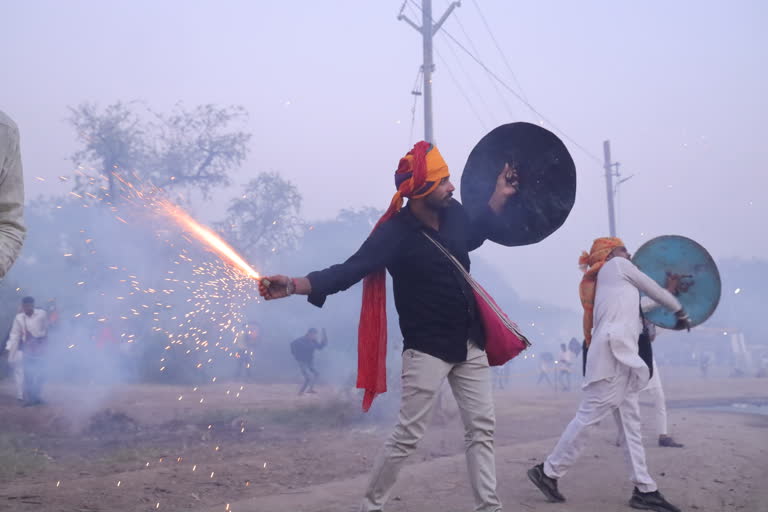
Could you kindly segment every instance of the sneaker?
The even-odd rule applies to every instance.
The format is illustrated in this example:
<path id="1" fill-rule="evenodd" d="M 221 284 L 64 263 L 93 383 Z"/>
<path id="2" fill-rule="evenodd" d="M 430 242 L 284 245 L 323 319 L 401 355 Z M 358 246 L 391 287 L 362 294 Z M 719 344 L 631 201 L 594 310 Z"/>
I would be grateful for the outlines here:
<path id="1" fill-rule="evenodd" d="M 641 492 L 635 487 L 631 498 L 629 502 L 630 507 L 643 510 L 650 510 L 658 512 L 682 512 L 679 508 L 668 502 L 658 490 L 656 491 L 645 493 Z"/>
<path id="2" fill-rule="evenodd" d="M 529 478 L 547 498 L 549 502 L 565 502 L 565 497 L 558 491 L 557 479 L 550 478 L 544 473 L 543 462 L 526 471 Z"/>
<path id="3" fill-rule="evenodd" d="M 660 447 L 673 447 L 680 448 L 684 446 L 683 444 L 677 442 L 671 437 L 667 435 L 663 435 L 659 437 L 658 443 Z"/>

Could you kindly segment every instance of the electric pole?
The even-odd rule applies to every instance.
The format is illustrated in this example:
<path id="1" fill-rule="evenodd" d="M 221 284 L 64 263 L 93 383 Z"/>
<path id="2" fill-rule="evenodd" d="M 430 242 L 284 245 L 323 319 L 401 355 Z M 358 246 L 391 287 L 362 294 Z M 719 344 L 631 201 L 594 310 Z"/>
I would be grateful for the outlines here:
<path id="1" fill-rule="evenodd" d="M 616 228 L 614 204 L 614 196 L 613 177 L 614 175 L 618 177 L 618 163 L 611 163 L 610 140 L 605 140 L 603 144 L 604 152 L 604 164 L 608 207 L 609 227 L 609 233 L 611 237 L 616 237 Z"/>
<path id="2" fill-rule="evenodd" d="M 404 15 L 403 10 L 406 4 L 404 3 L 398 16 L 398 20 L 403 20 L 415 29 L 422 35 L 423 45 L 423 61 L 422 68 L 423 72 L 424 104 L 424 129 L 425 131 L 424 140 L 434 144 L 433 118 L 432 105 L 432 74 L 435 68 L 433 58 L 433 37 L 439 30 L 453 10 L 461 5 L 460 1 L 453 2 L 437 22 L 433 24 L 432 11 L 432 4 L 431 0 L 422 0 L 422 22 L 421 27 Z"/>

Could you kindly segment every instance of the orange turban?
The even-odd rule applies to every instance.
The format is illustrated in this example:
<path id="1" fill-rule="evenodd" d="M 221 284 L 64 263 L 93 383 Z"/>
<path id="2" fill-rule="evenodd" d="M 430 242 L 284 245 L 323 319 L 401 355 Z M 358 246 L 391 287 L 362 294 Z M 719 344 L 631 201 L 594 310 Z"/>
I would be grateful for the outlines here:
<path id="1" fill-rule="evenodd" d="M 613 249 L 625 246 L 621 239 L 613 237 L 602 237 L 594 240 L 590 252 L 583 252 L 579 259 L 580 268 L 585 273 L 579 286 L 579 294 L 584 311 L 583 320 L 583 329 L 586 346 L 589 346 L 592 336 L 594 302 L 596 291 L 596 282 L 598 273 L 600 269 L 604 264 Z"/>
<path id="2" fill-rule="evenodd" d="M 368 411 L 376 395 L 386 391 L 386 357 L 387 335 L 386 304 L 386 286 L 385 269 L 381 268 L 365 277 L 363 288 L 363 295 L 358 336 L 358 368 L 357 387 L 365 390 L 363 401 L 363 410 Z M 401 159 L 395 174 L 395 183 L 397 190 L 390 203 L 389 207 L 373 229 L 374 231 L 402 208 L 404 198 L 415 199 L 425 197 L 435 190 L 442 179 L 449 176 L 448 167 L 436 147 L 421 140 Z"/>

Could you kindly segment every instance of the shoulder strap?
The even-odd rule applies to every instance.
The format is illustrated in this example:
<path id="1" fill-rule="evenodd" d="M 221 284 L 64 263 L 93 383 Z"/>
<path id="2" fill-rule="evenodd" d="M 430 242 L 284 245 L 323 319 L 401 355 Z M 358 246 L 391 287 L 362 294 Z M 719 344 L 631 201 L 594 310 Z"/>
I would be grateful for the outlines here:
<path id="1" fill-rule="evenodd" d="M 421 233 L 429 240 L 449 259 L 465 278 L 471 285 L 474 280 L 461 263 L 446 248 L 426 232 L 422 230 Z"/>
<path id="2" fill-rule="evenodd" d="M 421 233 L 435 245 L 456 267 L 464 277 L 477 295 L 490 307 L 499 318 L 506 328 L 516 333 L 520 338 L 525 339 L 526 344 L 531 345 L 520 331 L 516 324 L 513 323 L 488 294 L 475 280 L 466 270 L 462 264 L 441 244 L 422 229 Z"/>

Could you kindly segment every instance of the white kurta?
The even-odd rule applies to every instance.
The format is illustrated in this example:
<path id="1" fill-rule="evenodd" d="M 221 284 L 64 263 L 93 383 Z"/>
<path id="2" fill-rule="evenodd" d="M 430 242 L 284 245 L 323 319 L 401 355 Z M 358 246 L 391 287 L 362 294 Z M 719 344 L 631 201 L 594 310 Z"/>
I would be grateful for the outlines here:
<path id="1" fill-rule="evenodd" d="M 32 314 L 28 316 L 23 312 L 16 315 L 13 322 L 6 348 L 9 352 L 11 356 L 15 356 L 16 352 L 20 350 L 23 352 L 23 343 L 27 332 L 34 337 L 42 337 L 47 336 L 48 329 L 47 312 L 42 309 L 35 308 Z"/>
<path id="2" fill-rule="evenodd" d="M 637 268 L 632 262 L 624 258 L 612 258 L 598 272 L 594 310 L 594 327 L 592 340 L 588 350 L 584 386 L 597 381 L 616 376 L 622 366 L 630 367 L 633 378 L 632 387 L 639 390 L 649 382 L 649 370 L 638 354 L 638 340 L 642 330 L 642 324 L 640 316 L 640 291 L 660 305 L 672 311 L 679 311 L 682 307 L 678 300 L 670 293 Z"/>
<path id="3" fill-rule="evenodd" d="M 642 443 L 638 396 L 640 390 L 648 383 L 649 369 L 638 354 L 638 339 L 642 331 L 640 311 L 640 292 L 644 293 L 660 304 L 675 312 L 682 308 L 677 299 L 634 266 L 627 258 L 612 258 L 598 272 L 595 301 L 593 337 L 588 351 L 584 387 L 584 397 L 574 418 L 566 428 L 554 449 L 544 462 L 544 473 L 551 478 L 562 478 L 585 449 L 589 431 L 605 417 L 615 411 L 621 432 L 626 441 L 625 453 L 630 469 L 630 479 L 641 492 L 652 492 L 658 488 L 648 471 Z"/>
<path id="4" fill-rule="evenodd" d="M 41 309 L 34 309 L 32 315 L 28 316 L 23 312 L 16 315 L 14 319 L 8 341 L 7 340 L 6 349 L 9 353 L 8 359 L 13 368 L 13 373 L 17 391 L 16 395 L 19 400 L 22 400 L 24 396 L 24 386 L 23 351 L 23 341 L 26 335 L 25 331 L 28 331 L 32 336 L 39 337 L 47 335 L 48 326 L 47 317 L 47 313 Z"/>

